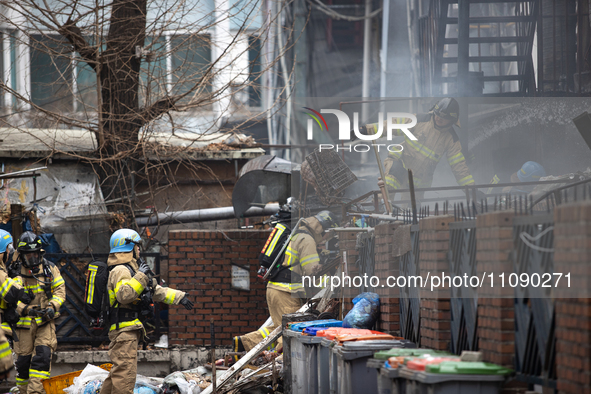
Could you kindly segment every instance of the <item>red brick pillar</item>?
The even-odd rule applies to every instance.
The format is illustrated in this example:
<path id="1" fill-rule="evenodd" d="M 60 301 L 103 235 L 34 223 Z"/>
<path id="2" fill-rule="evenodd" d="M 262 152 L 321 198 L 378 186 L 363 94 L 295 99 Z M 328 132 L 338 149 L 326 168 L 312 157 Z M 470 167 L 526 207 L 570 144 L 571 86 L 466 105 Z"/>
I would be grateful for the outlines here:
<path id="1" fill-rule="evenodd" d="M 388 276 L 398 276 L 399 272 L 399 257 L 393 258 L 393 236 L 395 231 L 399 224 L 389 223 L 375 226 L 375 261 L 374 276 L 379 278 L 381 284 L 385 284 Z M 386 287 L 379 287 L 376 291 L 380 298 L 380 317 L 378 323 L 378 330 L 398 336 L 400 335 L 400 318 L 399 291 L 397 287 Z"/>
<path id="2" fill-rule="evenodd" d="M 210 342 L 210 320 L 213 316 L 218 344 L 230 345 L 232 337 L 256 330 L 269 316 L 266 301 L 265 283 L 255 276 L 259 266 L 257 258 L 270 232 L 257 230 L 233 230 L 227 231 L 205 230 L 178 230 L 169 232 L 169 279 L 170 287 L 187 292 L 195 303 L 195 309 L 190 311 L 178 306 L 171 306 L 169 310 L 169 341 L 171 345 L 195 345 L 202 346 Z M 239 290 L 232 287 L 232 268 L 233 264 L 248 269 L 250 276 L 250 290 Z"/>
<path id="3" fill-rule="evenodd" d="M 420 290 L 421 300 L 420 345 L 422 347 L 440 350 L 446 350 L 450 348 L 451 337 L 450 326 L 450 290 L 447 285 L 431 291 L 428 284 Z M 419 223 L 420 235 L 420 258 L 419 267 L 421 276 L 425 280 L 428 276 L 439 275 L 443 272 L 450 275 L 450 267 L 448 258 L 449 242 L 449 223 L 454 220 L 453 216 L 436 216 L 422 219 Z"/>
<path id="4" fill-rule="evenodd" d="M 507 211 L 500 211 L 478 215 L 476 220 L 477 254 L 477 272 L 479 276 L 486 272 L 485 284 L 478 291 L 478 341 L 479 349 L 482 353 L 484 361 L 491 362 L 513 368 L 513 363 L 515 347 L 514 296 L 514 289 L 509 286 L 503 288 L 499 286 L 498 274 L 505 272 L 505 277 L 514 271 L 511 254 L 513 247 L 513 212 Z M 488 276 L 492 272 L 497 286 L 491 288 Z"/>
<path id="5" fill-rule="evenodd" d="M 562 205 L 555 208 L 554 215 L 554 273 L 563 273 L 562 284 L 556 294 L 564 299 L 556 299 L 555 310 L 555 317 L 557 385 L 559 393 L 591 393 L 591 262 L 591 202 L 586 201 L 579 203 Z M 564 276 L 567 272 L 571 274 L 571 289 L 562 287 L 567 283 Z"/>

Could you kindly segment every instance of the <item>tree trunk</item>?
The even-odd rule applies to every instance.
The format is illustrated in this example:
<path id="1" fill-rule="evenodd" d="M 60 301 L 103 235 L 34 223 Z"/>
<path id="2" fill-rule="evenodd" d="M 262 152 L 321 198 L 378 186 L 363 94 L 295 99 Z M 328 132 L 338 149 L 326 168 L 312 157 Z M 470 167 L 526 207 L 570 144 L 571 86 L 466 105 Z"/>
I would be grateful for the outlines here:
<path id="1" fill-rule="evenodd" d="M 105 160 L 101 165 L 101 180 L 104 197 L 109 199 L 122 198 L 122 202 L 128 202 L 132 194 L 132 174 L 140 157 L 141 149 L 137 151 L 139 131 L 143 123 L 139 112 L 139 85 L 141 57 L 136 57 L 136 47 L 143 48 L 145 40 L 147 0 L 114 0 L 112 4 L 110 23 L 105 50 L 101 56 L 102 61 L 100 73 L 102 106 L 102 127 L 105 143 L 100 152 L 101 156 Z M 118 154 L 124 159 L 117 159 Z"/>

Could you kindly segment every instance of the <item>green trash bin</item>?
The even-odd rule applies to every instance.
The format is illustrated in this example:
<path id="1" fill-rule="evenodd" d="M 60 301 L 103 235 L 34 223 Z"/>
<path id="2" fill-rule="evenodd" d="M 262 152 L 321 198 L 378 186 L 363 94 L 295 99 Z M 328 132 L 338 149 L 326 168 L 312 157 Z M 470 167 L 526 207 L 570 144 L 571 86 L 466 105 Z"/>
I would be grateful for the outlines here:
<path id="1" fill-rule="evenodd" d="M 401 376 L 407 379 L 407 394 L 496 394 L 500 393 L 502 384 L 505 380 L 505 376 L 513 372 L 511 370 L 492 363 L 476 362 L 446 361 L 437 364 L 427 365 L 425 371 L 413 371 L 403 368 L 400 372 Z"/>

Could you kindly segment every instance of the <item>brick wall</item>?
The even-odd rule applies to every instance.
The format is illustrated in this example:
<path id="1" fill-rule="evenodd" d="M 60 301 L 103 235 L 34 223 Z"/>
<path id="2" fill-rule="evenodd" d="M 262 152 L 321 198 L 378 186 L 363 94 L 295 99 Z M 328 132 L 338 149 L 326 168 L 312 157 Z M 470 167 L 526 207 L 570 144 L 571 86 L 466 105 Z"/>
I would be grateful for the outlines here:
<path id="1" fill-rule="evenodd" d="M 478 342 L 484 361 L 500 364 L 512 368 L 515 348 L 514 297 L 514 289 L 508 286 L 504 288 L 500 287 L 483 286 L 478 292 Z M 498 279 L 498 274 L 504 272 L 508 274 L 514 271 L 510 253 L 513 249 L 513 212 L 502 211 L 478 215 L 476 220 L 477 232 L 477 273 L 493 273 L 494 277 Z"/>
<path id="2" fill-rule="evenodd" d="M 217 344 L 231 345 L 231 337 L 258 329 L 269 316 L 265 296 L 265 284 L 255 276 L 259 267 L 258 256 L 269 234 L 267 231 L 249 230 L 216 231 L 208 230 L 178 230 L 169 232 L 169 281 L 171 288 L 188 292 L 195 304 L 195 309 L 190 312 L 179 306 L 170 306 L 169 321 L 170 326 L 169 341 L 171 345 L 193 345 L 202 346 L 210 343 L 210 319 L 214 318 Z M 245 267 L 250 269 L 250 291 L 231 289 L 232 263 Z"/>
<path id="3" fill-rule="evenodd" d="M 450 289 L 446 286 L 433 291 L 429 289 L 421 289 L 421 304 L 420 343 L 421 347 L 442 350 L 450 350 L 451 335 L 450 328 L 451 324 L 450 307 Z M 432 275 L 439 275 L 443 272 L 449 273 L 449 262 L 447 254 L 449 247 L 449 223 L 453 221 L 453 216 L 438 216 L 423 219 L 419 222 L 420 236 L 420 258 L 419 267 L 421 276 L 425 279 L 428 273 Z"/>
<path id="4" fill-rule="evenodd" d="M 398 276 L 399 272 L 399 258 L 393 258 L 393 235 L 395 230 L 400 224 L 388 223 L 375 226 L 375 264 L 374 275 L 380 278 L 380 283 L 385 283 L 388 276 Z M 400 314 L 399 291 L 397 287 L 386 287 L 376 289 L 380 297 L 380 316 L 378 321 L 377 330 L 398 336 L 400 335 Z"/>
<path id="5" fill-rule="evenodd" d="M 591 222 L 591 203 L 587 202 L 563 205 L 556 208 L 554 212 L 554 272 L 571 273 L 571 289 L 562 288 L 556 293 L 564 299 L 556 299 L 555 310 L 556 360 L 558 393 L 591 393 L 591 301 L 589 297 L 591 290 Z"/>

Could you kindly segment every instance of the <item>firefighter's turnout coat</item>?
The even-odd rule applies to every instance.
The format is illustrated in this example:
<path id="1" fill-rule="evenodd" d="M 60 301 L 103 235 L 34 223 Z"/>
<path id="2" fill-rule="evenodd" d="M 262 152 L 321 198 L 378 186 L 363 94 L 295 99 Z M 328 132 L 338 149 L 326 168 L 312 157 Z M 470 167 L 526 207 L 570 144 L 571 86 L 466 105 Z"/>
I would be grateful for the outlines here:
<path id="1" fill-rule="evenodd" d="M 15 280 L 9 277 L 3 263 L 0 263 L 0 296 L 1 298 L 0 305 L 4 310 L 8 305 L 6 304 L 17 304 L 22 286 Z M 7 323 L 3 323 L 0 332 L 0 373 L 12 369 L 13 364 L 11 348 L 7 338 L 6 339 L 5 330 L 11 335 L 11 330 Z"/>
<path id="2" fill-rule="evenodd" d="M 52 352 L 56 351 L 57 343 L 54 320 L 47 321 L 42 317 L 34 317 L 28 316 L 30 309 L 46 310 L 50 305 L 56 312 L 54 319 L 59 316 L 59 311 L 66 298 L 66 286 L 58 267 L 53 263 L 43 259 L 42 263 L 34 270 L 21 266 L 20 274 L 14 278 L 15 282 L 24 287 L 26 291 L 34 297 L 29 306 L 18 301 L 16 310 L 20 316 L 16 329 L 19 341 L 14 341 L 14 351 L 18 357 L 15 363 L 17 373 L 16 382 L 21 394 L 45 394 L 41 381 L 50 377 L 51 362 Z M 45 276 L 44 265 L 48 266 L 50 276 Z"/>
<path id="3" fill-rule="evenodd" d="M 468 169 L 459 139 L 452 125 L 444 129 L 436 129 L 434 122 L 434 117 L 430 114 L 416 114 L 418 123 L 409 130 L 418 140 L 412 140 L 401 129 L 394 129 L 393 134 L 404 137 L 403 150 L 391 149 L 384 163 L 386 173 L 386 183 L 388 188 L 394 191 L 408 187 L 408 178 L 406 170 L 411 169 L 413 173 L 413 182 L 417 188 L 431 187 L 435 168 L 445 154 L 458 185 L 462 186 L 474 184 L 474 180 Z M 377 133 L 378 123 L 366 125 L 368 134 Z M 406 123 L 411 121 L 405 118 L 393 119 L 397 123 Z"/>
<path id="4" fill-rule="evenodd" d="M 263 328 L 242 336 L 241 339 L 244 347 L 247 351 L 251 349 L 267 337 L 281 323 L 283 314 L 295 313 L 302 306 L 302 299 L 307 296 L 301 280 L 301 275 L 312 276 L 319 263 L 319 257 L 316 246 L 321 242 L 323 235 L 323 229 L 319 221 L 312 216 L 301 221 L 300 228 L 293 236 L 286 250 L 282 266 L 289 270 L 292 275 L 292 280 L 286 282 L 270 279 L 267 285 L 266 297 L 269 310 L 273 322 L 272 326 Z M 278 346 L 282 345 L 279 339 Z"/>
<path id="5" fill-rule="evenodd" d="M 133 252 L 110 253 L 107 263 L 110 270 L 108 281 L 108 293 L 111 310 L 119 308 L 119 323 L 111 321 L 109 331 L 109 355 L 113 365 L 109 375 L 102 385 L 101 394 L 132 394 L 134 389 L 137 371 L 137 356 L 138 344 L 145 334 L 143 324 L 136 315 L 137 308 L 133 305 L 138 302 L 140 296 L 148 285 L 148 277 L 142 273 L 138 271 L 138 264 L 133 257 Z M 184 292 L 155 285 L 152 300 L 158 302 L 163 302 L 170 305 L 178 305 L 180 301 L 185 296 Z"/>

